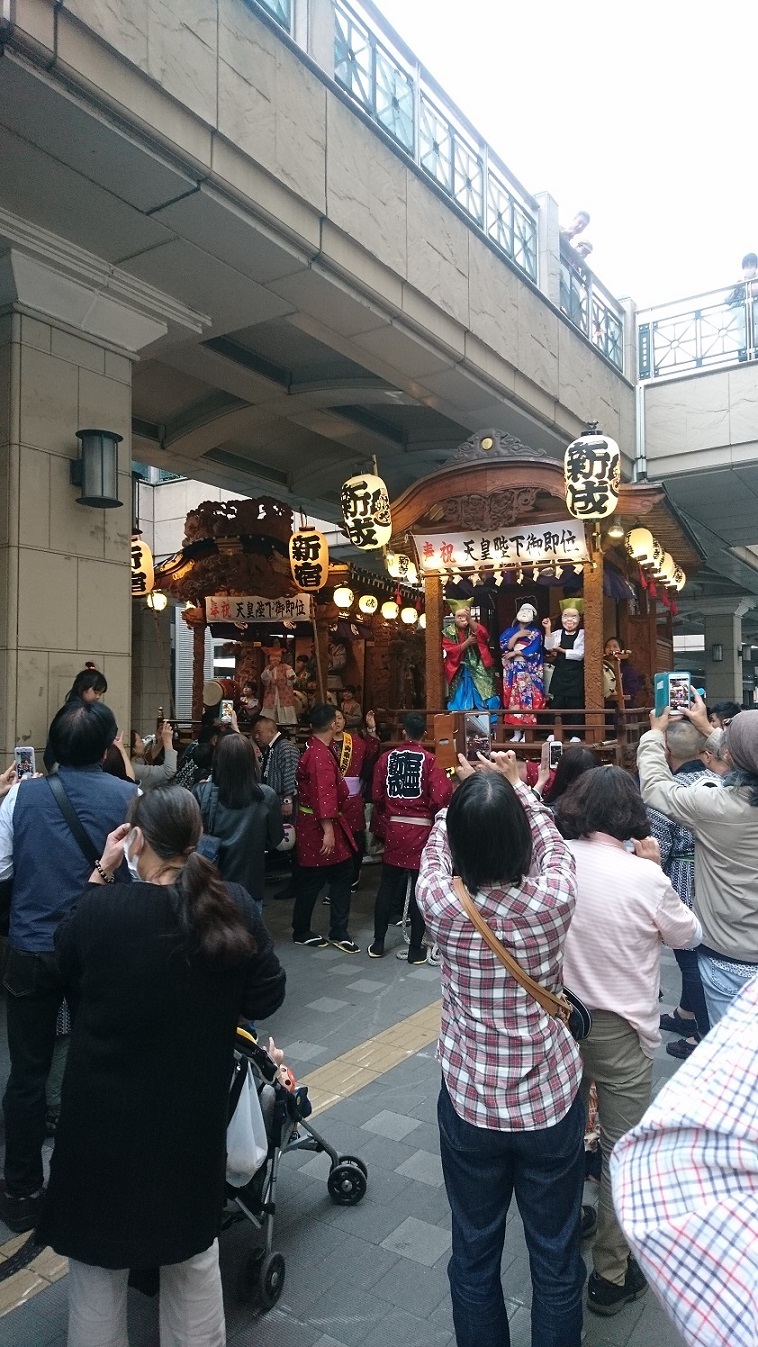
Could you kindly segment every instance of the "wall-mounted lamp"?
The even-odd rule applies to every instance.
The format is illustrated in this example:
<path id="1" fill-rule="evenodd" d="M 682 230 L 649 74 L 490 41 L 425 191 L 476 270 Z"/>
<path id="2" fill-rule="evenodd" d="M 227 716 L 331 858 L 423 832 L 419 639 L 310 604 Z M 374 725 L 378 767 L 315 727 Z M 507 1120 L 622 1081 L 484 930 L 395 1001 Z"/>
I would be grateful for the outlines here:
<path id="1" fill-rule="evenodd" d="M 70 482 L 81 488 L 81 494 L 77 499 L 77 503 L 99 509 L 119 508 L 123 503 L 118 499 L 118 445 L 124 438 L 114 432 L 98 429 L 88 429 L 75 432 L 81 443 L 81 457 L 70 464 Z"/>
<path id="2" fill-rule="evenodd" d="M 711 649 L 711 658 L 712 662 L 723 662 L 723 644 L 719 643 L 713 643 Z"/>

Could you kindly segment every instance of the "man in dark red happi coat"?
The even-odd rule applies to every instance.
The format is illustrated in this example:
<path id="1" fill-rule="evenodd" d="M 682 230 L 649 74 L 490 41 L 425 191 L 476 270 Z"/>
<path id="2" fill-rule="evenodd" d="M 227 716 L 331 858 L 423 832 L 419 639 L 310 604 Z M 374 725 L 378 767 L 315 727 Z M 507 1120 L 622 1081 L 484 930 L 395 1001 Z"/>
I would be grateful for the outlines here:
<path id="1" fill-rule="evenodd" d="M 386 831 L 382 876 L 375 904 L 374 939 L 368 950 L 369 957 L 378 958 L 384 955 L 384 941 L 392 912 L 402 907 L 408 884 L 410 888 L 409 912 L 411 929 L 408 963 L 425 963 L 427 953 L 423 940 L 425 926 L 415 899 L 415 887 L 422 853 L 437 812 L 448 804 L 452 794 L 452 784 L 442 769 L 437 766 L 435 756 L 422 745 L 425 729 L 425 716 L 412 711 L 404 717 L 403 746 L 385 753 L 379 760 L 374 772 L 372 798 L 379 807 Z"/>
<path id="2" fill-rule="evenodd" d="M 373 711 L 368 711 L 365 718 L 366 734 L 362 735 L 355 731 L 348 731 L 342 711 L 336 710 L 335 733 L 331 748 L 349 791 L 349 796 L 343 812 L 352 832 L 357 849 L 353 854 L 353 891 L 358 888 L 365 849 L 365 801 L 364 790 L 367 782 L 371 783 L 374 764 L 378 756 L 380 745 L 375 732 L 375 721 Z"/>
<path id="3" fill-rule="evenodd" d="M 298 766 L 298 807 L 296 842 L 298 872 L 295 880 L 297 892 L 293 913 L 293 943 L 321 949 L 330 943 L 347 953 L 360 953 L 359 947 L 350 939 L 348 927 L 353 866 L 352 858 L 356 848 L 351 829 L 343 814 L 349 792 L 330 747 L 335 733 L 335 708 L 324 703 L 313 707 L 310 716 L 312 732 Z M 311 929 L 312 914 L 318 894 L 325 882 L 329 882 L 330 926 L 328 942 Z"/>

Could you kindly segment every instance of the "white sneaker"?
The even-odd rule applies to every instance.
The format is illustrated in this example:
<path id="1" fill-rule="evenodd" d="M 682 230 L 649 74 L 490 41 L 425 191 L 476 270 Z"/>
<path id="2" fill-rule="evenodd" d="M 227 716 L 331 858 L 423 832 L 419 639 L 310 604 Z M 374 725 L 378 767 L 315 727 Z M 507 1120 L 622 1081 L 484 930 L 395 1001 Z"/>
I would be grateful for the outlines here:
<path id="1" fill-rule="evenodd" d="M 518 743 L 522 741 L 524 737 L 523 732 L 517 730 L 511 737 L 510 742 L 514 743 Z"/>

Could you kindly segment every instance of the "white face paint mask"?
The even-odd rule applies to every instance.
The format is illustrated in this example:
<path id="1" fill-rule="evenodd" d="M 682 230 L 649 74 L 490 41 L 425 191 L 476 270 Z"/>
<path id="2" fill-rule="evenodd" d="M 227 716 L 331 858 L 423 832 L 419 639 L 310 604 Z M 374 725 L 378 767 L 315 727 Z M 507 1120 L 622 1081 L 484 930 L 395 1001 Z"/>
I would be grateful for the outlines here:
<path id="1" fill-rule="evenodd" d="M 142 882 L 138 867 L 138 862 L 129 855 L 129 840 L 134 836 L 135 830 L 131 831 L 126 840 L 124 847 L 124 857 L 130 876 L 134 882 Z"/>

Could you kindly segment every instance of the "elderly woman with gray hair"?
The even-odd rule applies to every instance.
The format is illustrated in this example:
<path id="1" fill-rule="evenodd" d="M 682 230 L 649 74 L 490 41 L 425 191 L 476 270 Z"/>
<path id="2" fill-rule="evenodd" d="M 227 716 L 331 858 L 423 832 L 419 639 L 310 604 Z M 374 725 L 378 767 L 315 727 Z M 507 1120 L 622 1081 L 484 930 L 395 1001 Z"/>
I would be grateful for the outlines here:
<path id="1" fill-rule="evenodd" d="M 694 728 L 707 736 L 704 749 L 729 764 L 721 789 L 712 789 L 706 780 L 691 786 L 675 778 L 667 761 L 665 734 L 671 722 L 668 710 L 660 717 L 651 712 L 651 731 L 642 736 L 637 753 L 641 793 L 646 804 L 691 829 L 695 839 L 694 857 L 695 877 L 694 907 L 703 929 L 703 941 L 698 950 L 698 964 L 711 1026 L 719 1020 L 743 986 L 758 973 L 758 904 L 755 897 L 758 868 L 758 711 L 741 711 L 723 732 L 711 727 L 702 698 L 693 693 L 693 705 L 685 714 Z"/>

